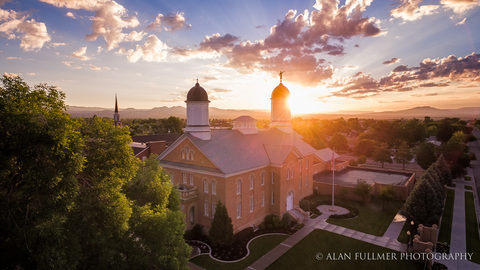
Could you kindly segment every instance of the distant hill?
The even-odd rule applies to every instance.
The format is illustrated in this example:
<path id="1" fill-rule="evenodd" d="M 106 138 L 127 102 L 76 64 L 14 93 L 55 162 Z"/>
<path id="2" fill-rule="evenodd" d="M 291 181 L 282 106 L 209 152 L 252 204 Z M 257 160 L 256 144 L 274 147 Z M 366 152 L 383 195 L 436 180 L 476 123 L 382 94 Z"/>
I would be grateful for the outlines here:
<path id="1" fill-rule="evenodd" d="M 480 107 L 469 107 L 454 109 L 439 109 L 428 106 L 424 106 L 404 110 L 394 111 L 373 112 L 357 111 L 342 111 L 330 113 L 318 114 L 313 114 L 295 115 L 295 117 L 312 118 L 331 119 L 343 117 L 348 118 L 356 117 L 361 118 L 386 119 L 415 118 L 422 119 L 426 116 L 436 119 L 448 117 L 456 117 L 466 119 L 480 118 Z M 170 116 L 174 116 L 182 118 L 186 118 L 186 108 L 181 106 L 167 107 L 163 107 L 157 107 L 150 109 L 137 109 L 131 108 L 123 109 L 119 109 L 121 118 L 167 118 Z M 232 119 L 244 115 L 248 115 L 258 119 L 270 119 L 270 111 L 266 110 L 233 110 L 219 109 L 214 107 L 210 107 L 210 118 L 225 119 Z M 74 117 L 91 117 L 95 115 L 102 117 L 113 117 L 113 108 L 109 109 L 96 107 L 87 107 L 69 106 L 67 111 Z"/>

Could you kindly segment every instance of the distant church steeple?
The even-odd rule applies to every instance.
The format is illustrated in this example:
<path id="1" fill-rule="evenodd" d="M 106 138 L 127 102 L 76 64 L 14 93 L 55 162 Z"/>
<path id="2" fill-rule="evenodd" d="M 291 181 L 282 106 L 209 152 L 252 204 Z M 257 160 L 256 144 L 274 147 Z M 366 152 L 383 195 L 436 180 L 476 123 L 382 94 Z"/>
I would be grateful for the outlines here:
<path id="1" fill-rule="evenodd" d="M 120 119 L 120 115 L 118 109 L 117 95 L 115 93 L 115 104 L 114 119 L 114 123 L 115 127 L 121 127 L 122 125 Z"/>
<path id="2" fill-rule="evenodd" d="M 209 104 L 208 95 L 204 89 L 198 84 L 198 77 L 195 86 L 190 89 L 187 95 L 186 103 L 187 115 L 187 123 L 185 131 L 198 138 L 202 140 L 211 140 L 211 132 L 209 122 Z"/>
<path id="3" fill-rule="evenodd" d="M 280 83 L 273 91 L 271 97 L 271 122 L 270 126 L 275 127 L 285 132 L 289 133 L 293 131 L 292 129 L 291 116 L 291 111 L 288 103 L 290 95 L 290 92 L 287 87 L 283 86 L 282 79 L 284 71 L 279 72 L 280 79 Z"/>

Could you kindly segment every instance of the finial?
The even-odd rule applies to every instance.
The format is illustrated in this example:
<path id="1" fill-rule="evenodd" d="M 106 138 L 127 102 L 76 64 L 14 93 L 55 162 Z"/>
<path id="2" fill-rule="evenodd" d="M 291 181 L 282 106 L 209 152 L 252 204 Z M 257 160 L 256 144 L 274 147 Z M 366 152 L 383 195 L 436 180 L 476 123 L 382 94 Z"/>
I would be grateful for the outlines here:
<path id="1" fill-rule="evenodd" d="M 118 107 L 117 98 L 117 94 L 115 94 L 115 112 L 118 113 Z"/>
<path id="2" fill-rule="evenodd" d="M 283 73 L 286 71 L 280 71 L 279 75 L 280 77 L 280 83 L 282 83 L 282 79 Z"/>
<path id="3" fill-rule="evenodd" d="M 196 83 L 198 84 L 198 77 L 197 75 Z"/>

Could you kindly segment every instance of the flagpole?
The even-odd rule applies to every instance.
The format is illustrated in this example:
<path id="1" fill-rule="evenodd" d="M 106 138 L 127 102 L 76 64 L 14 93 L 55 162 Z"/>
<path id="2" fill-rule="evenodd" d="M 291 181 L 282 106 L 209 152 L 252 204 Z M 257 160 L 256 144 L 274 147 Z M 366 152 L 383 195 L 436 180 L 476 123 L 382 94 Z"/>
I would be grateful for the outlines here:
<path id="1" fill-rule="evenodd" d="M 334 206 L 334 194 L 335 190 L 334 185 L 335 185 L 334 178 L 335 166 L 334 151 L 334 147 L 332 147 L 332 158 L 331 162 L 332 168 L 332 208 L 331 210 L 332 212 L 335 211 Z"/>

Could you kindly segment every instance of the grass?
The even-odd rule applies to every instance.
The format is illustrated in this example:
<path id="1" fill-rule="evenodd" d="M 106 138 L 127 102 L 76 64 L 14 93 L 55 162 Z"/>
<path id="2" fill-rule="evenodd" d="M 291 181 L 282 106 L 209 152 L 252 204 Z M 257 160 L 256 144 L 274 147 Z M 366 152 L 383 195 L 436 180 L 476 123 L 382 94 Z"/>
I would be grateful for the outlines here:
<path id="1" fill-rule="evenodd" d="M 410 228 L 411 226 L 409 222 L 405 222 L 399 235 L 397 239 L 400 242 L 404 244 L 408 244 L 408 238 L 407 231 L 411 230 Z"/>
<path id="2" fill-rule="evenodd" d="M 269 251 L 289 237 L 289 235 L 267 235 L 258 238 L 250 242 L 249 248 L 250 252 L 249 256 L 242 260 L 238 262 L 232 263 L 222 263 L 214 260 L 209 257 L 209 255 L 204 255 L 198 256 L 190 260 L 192 262 L 206 269 L 245 269 Z"/>
<path id="3" fill-rule="evenodd" d="M 326 222 L 333 224 L 366 233 L 378 236 L 382 236 L 390 225 L 393 219 L 403 204 L 403 201 L 392 201 L 383 211 L 381 200 L 373 199 L 368 203 L 364 204 L 360 202 L 355 201 L 339 200 L 340 203 L 350 206 L 359 210 L 359 214 L 357 217 L 350 219 L 337 219 L 329 218 Z"/>
<path id="4" fill-rule="evenodd" d="M 410 269 L 408 270 L 422 269 L 422 264 L 418 264 L 413 261 L 401 259 L 401 253 L 382 247 L 330 232 L 321 230 L 314 230 L 308 235 L 266 269 L 353 269 L 357 270 L 368 269 L 387 269 L 391 270 L 402 269 Z M 365 256 L 365 254 L 389 254 L 396 257 L 396 260 L 362 260 L 354 258 L 356 253 Z M 342 255 L 348 255 L 352 258 L 343 260 L 333 260 L 331 256 L 335 256 L 337 259 Z M 316 254 L 322 253 L 323 257 L 320 261 L 316 259 Z"/>
<path id="5" fill-rule="evenodd" d="M 465 212 L 466 234 L 466 244 L 468 253 L 473 253 L 472 259 L 471 261 L 480 264 L 480 240 L 478 230 L 478 226 L 473 194 L 472 192 L 466 191 L 465 194 Z"/>
<path id="6" fill-rule="evenodd" d="M 447 196 L 441 223 L 440 230 L 438 237 L 438 242 L 446 242 L 450 244 L 451 234 L 453 216 L 454 204 L 455 194 L 455 190 L 449 189 L 447 189 Z"/>
<path id="7" fill-rule="evenodd" d="M 473 187 L 468 185 L 465 185 L 465 189 L 468 190 L 473 190 Z"/>

